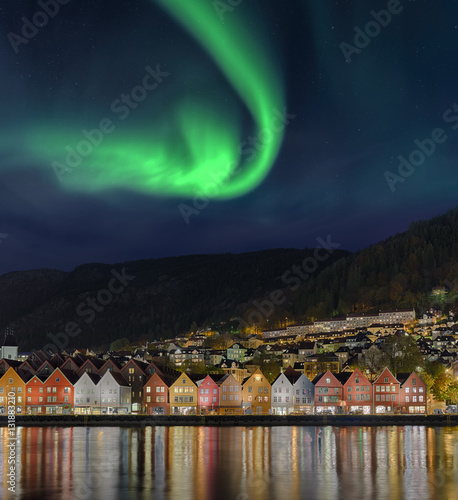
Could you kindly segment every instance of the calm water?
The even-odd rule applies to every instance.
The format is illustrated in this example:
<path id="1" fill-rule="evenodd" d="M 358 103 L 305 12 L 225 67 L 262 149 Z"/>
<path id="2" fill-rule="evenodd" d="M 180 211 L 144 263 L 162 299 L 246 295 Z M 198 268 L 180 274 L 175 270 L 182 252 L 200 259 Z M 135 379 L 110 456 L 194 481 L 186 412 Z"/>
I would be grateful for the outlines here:
<path id="1" fill-rule="evenodd" d="M 8 494 L 6 480 L 6 429 L 0 429 L 2 444 L 0 498 L 41 499 L 51 500 L 64 499 L 197 499 L 201 500 L 340 499 L 411 499 L 415 500 L 438 499 L 456 499 L 458 495 L 458 428 L 428 428 L 415 426 L 374 428 L 300 427 L 209 428 L 204 427 L 88 428 L 21 428 L 17 429 L 18 457 L 16 494 Z"/>

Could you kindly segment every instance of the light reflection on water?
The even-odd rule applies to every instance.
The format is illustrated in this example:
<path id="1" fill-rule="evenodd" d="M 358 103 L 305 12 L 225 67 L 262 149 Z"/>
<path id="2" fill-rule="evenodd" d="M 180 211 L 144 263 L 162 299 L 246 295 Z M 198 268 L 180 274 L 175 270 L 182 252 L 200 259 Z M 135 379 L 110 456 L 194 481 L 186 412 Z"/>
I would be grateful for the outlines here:
<path id="1" fill-rule="evenodd" d="M 349 499 L 405 500 L 456 499 L 458 489 L 458 428 L 408 427 L 352 427 L 232 427 L 228 428 L 206 427 L 164 427 L 126 428 L 115 427 L 17 428 L 17 482 L 15 498 L 56 500 L 99 499 L 197 499 L 202 500 Z M 2 446 L 0 498 L 7 498 L 7 429 L 3 427 L 0 431 Z"/>

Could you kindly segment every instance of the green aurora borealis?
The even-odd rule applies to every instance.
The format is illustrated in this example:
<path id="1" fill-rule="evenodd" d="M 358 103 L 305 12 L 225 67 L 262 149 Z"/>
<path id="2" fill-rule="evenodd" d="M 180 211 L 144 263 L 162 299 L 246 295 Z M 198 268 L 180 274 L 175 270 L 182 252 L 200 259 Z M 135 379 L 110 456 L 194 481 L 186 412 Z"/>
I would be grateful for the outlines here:
<path id="1" fill-rule="evenodd" d="M 240 14 L 225 14 L 223 23 L 219 18 L 213 3 L 206 0 L 155 0 L 196 39 L 217 65 L 235 92 L 231 103 L 216 102 L 181 91 L 147 122 L 137 134 L 118 126 L 120 120 L 125 120 L 123 115 L 106 115 L 113 123 L 109 134 L 104 134 L 102 141 L 90 149 L 82 147 L 81 162 L 64 161 L 69 151 L 77 149 L 78 144 L 86 139 L 81 130 L 92 130 L 86 123 L 72 123 L 72 128 L 61 127 L 46 134 L 41 124 L 39 131 L 33 130 L 29 144 L 33 156 L 39 156 L 54 168 L 64 187 L 90 192 L 119 188 L 162 196 L 192 197 L 204 193 L 216 198 L 228 199 L 243 195 L 254 189 L 265 179 L 273 165 L 282 142 L 283 128 L 280 117 L 285 111 L 282 88 L 278 70 L 268 54 L 268 45 L 255 37 L 252 30 L 247 29 Z M 152 92 L 158 97 L 173 76 L 173 66 L 169 76 L 163 78 Z M 240 115 L 244 112 L 251 116 L 251 131 L 245 132 L 241 124 Z M 136 112 L 145 104 L 132 99 Z M 118 105 L 111 108 L 118 113 L 122 106 Z"/>

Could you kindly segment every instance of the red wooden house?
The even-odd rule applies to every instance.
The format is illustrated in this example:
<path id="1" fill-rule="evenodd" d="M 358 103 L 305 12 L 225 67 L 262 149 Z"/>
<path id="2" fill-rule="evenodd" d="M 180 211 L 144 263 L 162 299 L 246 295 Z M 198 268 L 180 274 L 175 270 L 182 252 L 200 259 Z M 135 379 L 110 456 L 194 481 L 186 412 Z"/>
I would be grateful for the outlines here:
<path id="1" fill-rule="evenodd" d="M 338 414 L 343 412 L 343 388 L 342 384 L 335 375 L 328 370 L 324 373 L 317 375 L 312 382 L 315 386 L 315 407 L 316 413 L 327 413 Z"/>
<path id="2" fill-rule="evenodd" d="M 45 385 L 46 377 L 35 375 L 26 382 L 26 410 L 27 414 L 38 414 L 45 413 L 45 409 L 46 393 Z"/>
<path id="3" fill-rule="evenodd" d="M 218 381 L 224 376 L 215 376 L 207 375 L 204 379 L 197 381 L 196 384 L 198 387 L 198 398 L 197 402 L 198 406 L 198 413 L 209 413 L 218 411 L 219 407 L 220 393 L 219 395 L 220 388 L 215 379 L 215 377 Z"/>
<path id="4" fill-rule="evenodd" d="M 426 385 L 414 371 L 410 373 L 401 373 L 397 374 L 397 378 L 400 383 L 400 405 L 402 413 L 426 413 L 427 408 L 426 407 L 427 396 L 426 391 L 427 390 Z"/>
<path id="5" fill-rule="evenodd" d="M 157 372 L 148 377 L 147 381 L 143 388 L 143 404 L 147 414 L 165 415 L 170 413 L 169 392 L 169 388 L 173 382 L 166 377 Z"/>
<path id="6" fill-rule="evenodd" d="M 378 378 L 374 381 L 373 386 L 374 401 L 373 402 L 374 406 L 373 413 L 391 413 L 400 412 L 400 384 L 396 377 L 391 372 L 388 368 L 385 368 Z"/>
<path id="7" fill-rule="evenodd" d="M 343 372 L 335 375 L 342 382 L 343 388 L 343 405 L 345 409 L 345 413 L 353 413 L 370 414 L 372 411 L 372 401 L 373 397 L 372 384 L 362 373 L 359 369 L 355 369 L 352 373 L 347 373 Z"/>
<path id="8" fill-rule="evenodd" d="M 46 380 L 44 383 L 44 405 L 47 413 L 52 414 L 70 413 L 74 404 L 74 384 L 77 382 L 78 378 L 74 373 L 56 368 Z"/>

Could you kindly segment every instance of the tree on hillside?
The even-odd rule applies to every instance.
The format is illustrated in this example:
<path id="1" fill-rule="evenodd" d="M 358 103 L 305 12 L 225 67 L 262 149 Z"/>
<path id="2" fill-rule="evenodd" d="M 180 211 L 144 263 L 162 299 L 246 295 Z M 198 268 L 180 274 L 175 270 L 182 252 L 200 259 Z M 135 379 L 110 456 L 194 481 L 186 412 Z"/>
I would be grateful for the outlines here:
<path id="1" fill-rule="evenodd" d="M 121 338 L 114 341 L 110 344 L 110 351 L 114 351 L 131 350 L 131 347 L 130 342 L 127 338 L 123 337 L 125 338 Z"/>
<path id="2" fill-rule="evenodd" d="M 398 373 L 406 373 L 416 371 L 423 363 L 422 354 L 413 338 L 409 335 L 405 333 L 399 333 L 386 338 L 381 350 L 383 362 L 385 366 L 387 366 L 394 375 Z"/>

